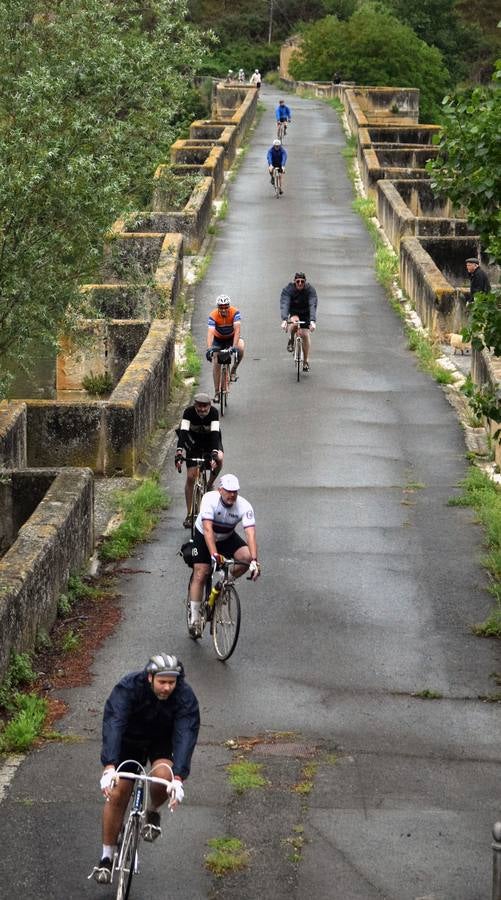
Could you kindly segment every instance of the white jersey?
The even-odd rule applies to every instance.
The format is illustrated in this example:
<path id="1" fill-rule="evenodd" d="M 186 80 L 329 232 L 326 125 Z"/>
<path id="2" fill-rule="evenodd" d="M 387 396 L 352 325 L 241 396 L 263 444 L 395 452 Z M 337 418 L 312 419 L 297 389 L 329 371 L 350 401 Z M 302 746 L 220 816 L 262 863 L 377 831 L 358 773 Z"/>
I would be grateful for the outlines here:
<path id="1" fill-rule="evenodd" d="M 199 513 L 195 525 L 198 531 L 203 534 L 203 520 L 210 520 L 213 525 L 213 529 L 216 542 L 225 540 L 233 534 L 238 524 L 242 522 L 244 529 L 255 525 L 254 511 L 249 502 L 239 495 L 234 504 L 228 507 L 223 504 L 219 491 L 208 491 L 202 499 Z"/>

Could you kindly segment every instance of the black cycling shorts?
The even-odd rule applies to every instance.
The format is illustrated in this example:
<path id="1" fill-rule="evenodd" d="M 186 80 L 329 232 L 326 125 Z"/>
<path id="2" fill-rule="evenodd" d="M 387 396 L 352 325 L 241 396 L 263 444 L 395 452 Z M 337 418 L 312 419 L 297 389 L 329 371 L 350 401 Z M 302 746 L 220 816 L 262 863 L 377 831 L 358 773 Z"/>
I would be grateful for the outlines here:
<path id="1" fill-rule="evenodd" d="M 205 448 L 199 450 L 195 447 L 191 449 L 192 456 L 186 456 L 186 468 L 193 468 L 199 465 L 194 460 L 194 458 L 202 458 L 206 459 L 206 469 L 210 468 L 210 466 L 212 459 L 212 450 Z"/>
<path id="2" fill-rule="evenodd" d="M 233 345 L 233 337 L 226 339 L 214 338 L 211 348 L 213 350 L 222 350 L 231 348 Z"/>
<path id="3" fill-rule="evenodd" d="M 172 760 L 173 756 L 172 743 L 170 735 L 161 735 L 153 737 L 141 739 L 130 739 L 124 738 L 122 742 L 119 763 L 125 762 L 123 771 L 136 773 L 140 770 L 131 762 L 127 764 L 126 760 L 135 760 L 144 767 L 148 761 L 153 763 L 160 759 L 168 759 Z"/>
<path id="4" fill-rule="evenodd" d="M 235 531 L 229 537 L 216 543 L 217 552 L 221 554 L 226 558 L 233 558 L 234 554 L 240 547 L 247 546 L 245 541 Z M 201 563 L 211 564 L 211 556 L 208 550 L 204 537 L 196 527 L 194 533 L 194 547 L 192 553 L 192 559 L 194 564 Z"/>

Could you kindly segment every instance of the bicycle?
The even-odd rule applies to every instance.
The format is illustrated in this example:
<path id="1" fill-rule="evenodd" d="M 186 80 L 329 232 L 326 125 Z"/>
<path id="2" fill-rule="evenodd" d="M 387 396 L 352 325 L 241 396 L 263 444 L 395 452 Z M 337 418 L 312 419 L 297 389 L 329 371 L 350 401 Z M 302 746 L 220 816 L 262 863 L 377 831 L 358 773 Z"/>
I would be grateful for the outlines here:
<path id="1" fill-rule="evenodd" d="M 275 194 L 275 198 L 279 199 L 281 192 L 281 173 L 279 167 L 274 167 L 272 175 L 273 181 L 273 185 Z"/>
<path id="2" fill-rule="evenodd" d="M 190 461 L 197 466 L 191 503 L 188 518 L 190 522 L 190 528 L 191 536 L 193 539 L 196 519 L 200 510 L 200 506 L 203 495 L 208 491 L 208 482 L 207 471 L 211 469 L 211 464 L 213 460 L 212 454 L 206 454 L 202 457 L 189 457 Z M 182 461 L 186 462 L 186 457 L 182 457 Z"/>
<path id="3" fill-rule="evenodd" d="M 218 383 L 218 388 L 216 393 L 222 418 L 228 403 L 228 397 L 230 388 L 231 380 L 232 355 L 237 355 L 238 351 L 233 349 L 221 349 L 215 351 L 217 360 L 220 367 Z"/>
<path id="4" fill-rule="evenodd" d="M 235 649 L 239 635 L 241 620 L 241 613 L 240 600 L 235 585 L 235 580 L 230 570 L 235 564 L 249 569 L 249 564 L 233 559 L 225 559 L 218 568 L 214 563 L 212 571 L 207 580 L 203 599 L 200 606 L 201 636 L 207 624 L 209 624 L 215 652 L 218 659 L 222 661 L 229 659 Z M 192 575 L 189 582 L 186 604 L 186 613 L 187 625 L 189 631 L 191 620 L 190 590 Z M 222 576 L 218 582 L 213 585 L 214 574 L 217 568 L 222 572 Z"/>
<path id="5" fill-rule="evenodd" d="M 277 137 L 283 144 L 285 136 L 287 132 L 287 120 L 277 120 Z"/>
<path id="6" fill-rule="evenodd" d="M 296 325 L 298 326 L 293 339 L 293 360 L 294 366 L 297 370 L 297 381 L 300 382 L 300 373 L 304 364 L 304 353 L 303 338 L 299 329 L 307 323 L 304 321 L 295 321 L 288 319 L 288 325 Z"/>
<path id="7" fill-rule="evenodd" d="M 126 760 L 117 767 L 116 779 L 126 779 L 134 781 L 129 807 L 128 817 L 123 826 L 113 861 L 111 876 L 111 884 L 116 873 L 118 877 L 116 900 L 127 900 L 130 892 L 133 876 L 139 872 L 138 844 L 148 806 L 149 784 L 156 783 L 164 785 L 170 795 L 172 788 L 172 782 L 166 779 L 146 774 L 144 767 L 139 763 L 133 760 Z M 120 771 L 124 765 L 133 763 L 137 767 L 138 773 Z M 171 769 L 171 778 L 173 774 Z"/>

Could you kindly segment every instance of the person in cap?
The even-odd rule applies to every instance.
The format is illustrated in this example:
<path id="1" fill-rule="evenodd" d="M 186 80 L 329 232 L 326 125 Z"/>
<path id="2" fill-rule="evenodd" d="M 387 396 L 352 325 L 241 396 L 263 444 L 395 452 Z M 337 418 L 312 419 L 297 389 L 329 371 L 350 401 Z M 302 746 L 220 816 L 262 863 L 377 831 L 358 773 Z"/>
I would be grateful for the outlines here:
<path id="1" fill-rule="evenodd" d="M 145 840 L 153 842 L 161 833 L 159 808 L 170 797 L 169 808 L 174 810 L 184 797 L 183 783 L 189 775 L 192 755 L 197 741 L 200 723 L 199 706 L 193 690 L 185 680 L 183 664 L 173 655 L 163 651 L 151 656 L 144 669 L 127 674 L 116 684 L 106 702 L 103 716 L 101 762 L 104 768 L 100 782 L 100 788 L 106 800 L 102 819 L 103 844 L 100 862 L 90 874 L 98 883 L 106 884 L 111 881 L 112 864 L 123 819 L 133 785 L 131 780 L 119 780 L 116 776 L 117 767 L 122 763 L 120 771 L 137 772 L 139 767 L 133 761 L 144 767 L 149 760 L 154 775 L 172 782 L 169 793 L 163 785 L 152 784 L 142 835 Z"/>
<path id="2" fill-rule="evenodd" d="M 310 334 L 316 329 L 316 323 L 318 299 L 314 286 L 306 280 L 305 272 L 296 272 L 293 281 L 289 282 L 282 290 L 280 298 L 280 313 L 282 321 L 281 327 L 285 332 L 289 331 L 289 338 L 287 346 L 287 351 L 292 352 L 294 348 L 294 338 L 298 328 L 303 339 L 303 349 L 304 353 L 303 370 L 307 373 L 310 369 L 309 358 L 311 341 Z M 297 322 L 304 323 L 299 327 Z"/>
<path id="3" fill-rule="evenodd" d="M 473 302 L 476 293 L 491 293 L 491 285 L 488 277 L 484 270 L 480 268 L 480 260 L 477 258 L 468 258 L 466 261 L 466 267 L 470 280 L 470 295 L 467 301 L 469 303 Z"/>
<path id="4" fill-rule="evenodd" d="M 233 354 L 234 361 L 230 373 L 230 380 L 235 383 L 238 379 L 237 370 L 244 356 L 245 344 L 240 335 L 241 327 L 241 314 L 239 309 L 232 305 L 231 298 L 225 294 L 220 294 L 216 299 L 216 307 L 209 313 L 208 322 L 206 360 L 213 364 L 213 376 L 215 393 L 213 398 L 215 403 L 219 402 L 220 367 L 217 350 L 230 350 Z"/>
<path id="5" fill-rule="evenodd" d="M 285 165 L 287 161 L 287 152 L 277 137 L 267 152 L 267 161 L 272 185 L 274 185 L 274 170 L 278 169 L 279 193 L 283 194 L 282 187 L 283 176 L 285 172 Z"/>
<path id="6" fill-rule="evenodd" d="M 208 488 L 212 487 L 223 465 L 224 456 L 219 414 L 216 408 L 212 405 L 210 396 L 206 393 L 200 392 L 195 394 L 193 404 L 184 410 L 180 424 L 176 432 L 178 436 L 178 441 L 175 456 L 175 466 L 180 473 L 183 461 L 186 462 L 185 498 L 187 511 L 183 524 L 184 528 L 189 528 L 191 524 L 190 512 L 197 469 L 194 459 L 204 457 L 207 461 L 207 467 L 211 470 L 208 482 Z"/>
<path id="7" fill-rule="evenodd" d="M 261 75 L 260 70 L 256 68 L 250 78 L 250 84 L 256 87 L 258 92 L 261 86 Z"/>
<path id="8" fill-rule="evenodd" d="M 200 511 L 195 524 L 193 557 L 193 574 L 190 584 L 190 634 L 195 639 L 201 637 L 200 620 L 200 607 L 206 581 L 213 566 L 221 564 L 225 558 L 233 558 L 244 565 L 234 567 L 233 575 L 239 577 L 248 570 L 250 579 L 256 580 L 260 573 L 258 556 L 254 510 L 249 502 L 239 495 L 240 486 L 238 478 L 233 474 L 226 474 L 221 477 L 219 489 L 206 493 L 202 499 Z M 245 540 L 236 532 L 236 527 L 241 524 L 244 530 Z"/>

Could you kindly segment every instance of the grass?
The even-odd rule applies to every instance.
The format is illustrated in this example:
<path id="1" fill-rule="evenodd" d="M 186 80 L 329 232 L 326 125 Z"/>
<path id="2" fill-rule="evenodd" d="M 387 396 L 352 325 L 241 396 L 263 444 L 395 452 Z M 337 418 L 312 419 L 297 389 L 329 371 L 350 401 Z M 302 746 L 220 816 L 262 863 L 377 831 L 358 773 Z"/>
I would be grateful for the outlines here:
<path id="1" fill-rule="evenodd" d="M 15 701 L 17 710 L 13 716 L 7 723 L 0 734 L 0 753 L 22 752 L 30 748 L 34 741 L 42 732 L 48 709 L 47 701 L 32 693 L 25 694 L 21 693 L 16 695 Z"/>
<path id="2" fill-rule="evenodd" d="M 210 265 L 212 258 L 212 253 L 209 252 L 203 257 L 198 265 L 194 281 L 197 284 L 201 282 L 205 276 Z"/>
<path id="3" fill-rule="evenodd" d="M 90 374 L 83 377 L 82 380 L 82 386 L 87 393 L 94 396 L 101 396 L 109 394 L 112 392 L 114 385 L 112 377 L 108 372 L 97 374 L 90 373 Z"/>
<path id="4" fill-rule="evenodd" d="M 467 476 L 460 484 L 463 490 L 460 496 L 449 499 L 449 506 L 472 507 L 477 515 L 477 521 L 483 526 L 485 533 L 485 542 L 488 552 L 482 559 L 482 564 L 489 575 L 489 582 L 488 589 L 494 598 L 495 604 L 485 622 L 473 624 L 472 630 L 475 635 L 486 637 L 501 637 L 501 493 L 499 487 L 493 482 L 477 467 L 473 466 L 468 470 Z"/>
<path id="5" fill-rule="evenodd" d="M 411 696 L 421 699 L 442 699 L 443 695 L 440 692 L 429 689 L 424 689 L 420 691 L 411 693 Z"/>
<path id="6" fill-rule="evenodd" d="M 81 640 L 80 636 L 73 629 L 69 629 L 65 634 L 62 640 L 61 645 L 61 649 L 66 653 L 72 652 L 78 648 L 80 644 Z"/>
<path id="7" fill-rule="evenodd" d="M 205 865 L 216 876 L 221 877 L 232 872 L 241 870 L 247 867 L 249 863 L 249 853 L 246 849 L 244 844 L 239 838 L 225 837 L 209 839 L 208 844 L 212 851 L 205 855 Z"/>
<path id="8" fill-rule="evenodd" d="M 268 783 L 265 777 L 261 773 L 263 767 L 261 764 L 250 762 L 246 760 L 241 760 L 230 764 L 226 767 L 229 774 L 229 782 L 239 795 L 248 790 L 264 787 Z"/>
<path id="9" fill-rule="evenodd" d="M 88 598 L 95 599 L 100 596 L 100 592 L 96 589 L 91 587 L 84 582 L 78 574 L 72 574 L 69 578 L 66 592 L 60 595 L 58 601 L 58 613 L 61 618 L 68 615 L 72 608 L 79 600 Z"/>
<path id="10" fill-rule="evenodd" d="M 217 213 L 217 219 L 222 220 L 226 219 L 228 212 L 229 206 L 229 202 L 226 194 L 221 203 L 221 205 Z"/>
<path id="11" fill-rule="evenodd" d="M 149 477 L 141 481 L 135 490 L 128 492 L 119 492 L 116 496 L 116 503 L 123 516 L 123 521 L 112 533 L 105 538 L 100 548 L 99 554 L 102 560 L 114 560 L 127 558 L 130 554 L 133 547 L 137 542 L 144 541 L 149 535 L 158 521 L 158 512 L 168 507 L 170 499 L 158 482 L 158 478 Z"/>
<path id="12" fill-rule="evenodd" d="M 443 368 L 437 363 L 437 359 L 441 354 L 440 348 L 424 333 L 407 326 L 406 328 L 409 349 L 415 352 L 418 358 L 421 370 L 431 375 L 439 384 L 450 384 L 454 382 L 454 377 L 453 373 Z"/>
<path id="13" fill-rule="evenodd" d="M 302 850 L 305 842 L 304 833 L 304 826 L 300 824 L 293 827 L 293 834 L 281 841 L 282 844 L 288 847 L 290 851 L 288 857 L 289 861 L 296 865 L 297 865 L 301 862 L 302 854 Z"/>
<path id="14" fill-rule="evenodd" d="M 190 378 L 199 379 L 201 368 L 201 362 L 194 339 L 191 333 L 186 334 L 184 348 L 185 360 L 180 372 L 184 378 Z"/>
<path id="15" fill-rule="evenodd" d="M 31 655 L 27 653 L 14 654 L 11 657 L 9 668 L 0 686 L 0 706 L 8 712 L 14 712 L 16 708 L 16 699 L 18 695 L 18 688 L 30 685 L 35 679 L 37 674 L 33 671 Z"/>
<path id="16" fill-rule="evenodd" d="M 301 780 L 294 785 L 292 789 L 295 793 L 305 796 L 310 794 L 313 789 L 315 776 L 318 768 L 318 764 L 312 762 L 304 766 L 301 772 Z"/>

